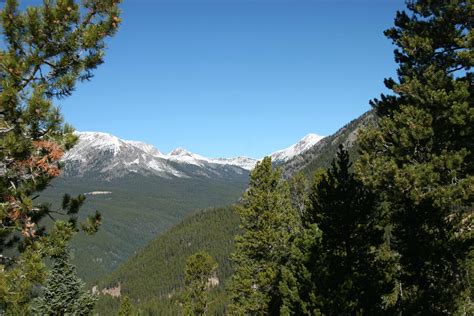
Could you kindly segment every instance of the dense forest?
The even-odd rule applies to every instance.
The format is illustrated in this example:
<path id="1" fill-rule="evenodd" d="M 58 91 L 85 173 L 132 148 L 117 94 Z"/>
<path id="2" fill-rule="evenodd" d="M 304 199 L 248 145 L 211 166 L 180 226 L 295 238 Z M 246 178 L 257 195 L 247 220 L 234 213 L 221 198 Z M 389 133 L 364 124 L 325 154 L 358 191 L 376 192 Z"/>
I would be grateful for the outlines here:
<path id="1" fill-rule="evenodd" d="M 371 101 L 372 110 L 285 165 L 276 167 L 268 156 L 258 162 L 251 172 L 248 187 L 236 205 L 225 208 L 208 209 L 189 217 L 160 235 L 112 273 L 90 284 L 81 281 L 71 260 L 71 241 L 79 231 L 93 235 L 101 228 L 102 216 L 99 212 L 79 216 L 86 196 L 65 194 L 55 208 L 37 198 L 62 170 L 61 157 L 78 142 L 71 126 L 64 122 L 55 100 L 72 96 L 76 83 L 92 79 L 94 70 L 104 62 L 105 40 L 116 33 L 121 21 L 118 0 L 86 0 L 79 4 L 72 0 L 45 1 L 42 5 L 21 11 L 17 0 L 6 0 L 0 15 L 4 44 L 0 51 L 0 257 L 0 315 L 21 315 L 263 315 L 474 315 L 474 211 L 474 111 L 473 86 L 474 38 L 472 31 L 474 4 L 470 1 L 407 1 L 405 11 L 396 13 L 394 25 L 383 33 L 396 47 L 397 77 L 384 79 L 389 92 Z M 54 224 L 44 225 L 46 217 Z"/>
<path id="2" fill-rule="evenodd" d="M 191 216 L 158 237 L 114 272 L 95 283 L 100 289 L 117 287 L 121 283 L 121 294 L 128 296 L 137 310 L 141 310 L 145 314 L 179 314 L 181 310 L 179 304 L 184 298 L 186 258 L 200 251 L 205 251 L 214 258 L 218 265 L 216 276 L 220 283 L 211 289 L 210 297 L 209 312 L 223 311 L 228 301 L 224 290 L 228 280 L 233 272 L 230 256 L 234 249 L 234 239 L 239 231 L 239 218 L 233 207 L 205 210 L 195 215 Z M 120 298 L 113 298 L 107 295 L 102 295 L 99 300 L 95 310 L 102 315 L 109 315 L 117 312 L 120 304 Z"/>

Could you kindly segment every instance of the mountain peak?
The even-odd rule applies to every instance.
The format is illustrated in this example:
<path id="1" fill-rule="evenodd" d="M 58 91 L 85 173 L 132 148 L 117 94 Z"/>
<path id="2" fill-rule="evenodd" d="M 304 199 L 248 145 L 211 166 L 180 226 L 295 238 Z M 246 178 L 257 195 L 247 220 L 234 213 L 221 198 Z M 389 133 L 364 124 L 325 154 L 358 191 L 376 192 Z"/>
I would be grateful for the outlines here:
<path id="1" fill-rule="evenodd" d="M 149 154 L 160 156 L 163 154 L 154 146 L 150 144 L 145 143 L 140 141 L 125 141 L 126 143 L 131 145 L 135 147 L 140 149 Z"/>
<path id="2" fill-rule="evenodd" d="M 168 154 L 170 156 L 192 156 L 192 153 L 181 147 L 179 147 L 175 149 Z"/>
<path id="3" fill-rule="evenodd" d="M 301 139 L 295 144 L 289 147 L 271 154 L 272 160 L 275 162 L 284 162 L 305 151 L 312 147 L 322 139 L 325 137 L 316 134 L 310 133 L 305 136 Z"/>
<path id="4" fill-rule="evenodd" d="M 323 138 L 325 137 L 312 133 L 309 133 L 301 139 L 298 143 L 306 142 L 317 142 Z"/>
<path id="5" fill-rule="evenodd" d="M 114 152 L 114 154 L 118 152 L 123 142 L 117 137 L 113 135 L 107 133 L 101 132 L 75 132 L 76 135 L 79 136 L 80 142 L 75 146 L 76 152 L 80 149 L 84 149 L 87 147 L 94 148 L 97 150 L 108 150 Z"/>

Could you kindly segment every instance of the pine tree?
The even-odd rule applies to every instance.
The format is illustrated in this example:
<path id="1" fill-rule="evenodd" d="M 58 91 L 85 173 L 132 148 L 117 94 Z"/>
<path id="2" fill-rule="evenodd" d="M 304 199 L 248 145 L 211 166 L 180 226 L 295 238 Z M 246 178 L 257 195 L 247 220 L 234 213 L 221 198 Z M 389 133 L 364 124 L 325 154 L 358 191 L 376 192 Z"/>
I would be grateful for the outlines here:
<path id="1" fill-rule="evenodd" d="M 380 314 L 384 312 L 383 298 L 391 293 L 394 287 L 393 280 L 384 280 L 384 275 L 390 268 L 390 261 L 384 261 L 387 254 L 384 250 L 383 243 L 383 222 L 376 205 L 376 198 L 354 175 L 350 170 L 351 164 L 347 151 L 340 145 L 335 159 L 327 173 L 315 187 L 311 196 L 312 204 L 311 209 L 315 222 L 322 231 L 322 239 L 321 248 L 314 255 L 318 263 L 312 270 L 313 279 L 317 285 L 316 289 L 321 301 L 321 311 L 325 314 L 330 314 L 335 312 L 345 314 Z"/>
<path id="2" fill-rule="evenodd" d="M 206 315 L 208 306 L 208 292 L 212 285 L 209 280 L 215 276 L 218 267 L 216 261 L 207 253 L 202 251 L 190 256 L 186 261 L 185 272 L 186 300 L 184 306 L 184 315 Z"/>
<path id="3" fill-rule="evenodd" d="M 44 287 L 42 296 L 34 300 L 33 304 L 33 313 L 37 315 L 90 315 L 97 299 L 97 297 L 86 290 L 84 282 L 77 276 L 75 267 L 71 262 L 69 250 L 66 250 L 52 257 L 52 267 L 49 273 Z"/>
<path id="4" fill-rule="evenodd" d="M 267 157 L 255 167 L 251 173 L 249 187 L 243 196 L 242 203 L 237 209 L 241 219 L 242 234 L 236 237 L 236 249 L 233 255 L 233 260 L 235 264 L 235 273 L 232 279 L 231 291 L 232 303 L 230 307 L 231 313 L 238 314 L 266 315 L 271 312 L 272 304 L 271 297 L 277 297 L 278 287 L 277 277 L 281 268 L 285 263 L 290 250 L 292 240 L 299 230 L 301 225 L 298 213 L 292 206 L 288 184 L 282 180 L 280 170 L 272 167 L 271 158 Z"/>
<path id="5" fill-rule="evenodd" d="M 73 146 L 76 140 L 71 127 L 64 123 L 58 107 L 53 104 L 53 100 L 68 96 L 73 92 L 76 82 L 88 80 L 92 77 L 92 71 L 103 62 L 105 45 L 104 39 L 114 34 L 120 21 L 119 17 L 118 0 L 84 0 L 80 6 L 73 0 L 44 1 L 42 6 L 30 7 L 20 12 L 17 0 L 7 0 L 0 13 L 0 26 L 4 44 L 0 50 L 0 254 L 10 247 L 17 246 L 22 254 L 14 258 L 3 257 L 0 267 L 0 293 L 0 309 L 15 314 L 25 314 L 29 300 L 31 287 L 45 279 L 43 257 L 59 253 L 79 226 L 76 215 L 84 197 L 71 198 L 65 197 L 62 214 L 69 220 L 56 222 L 49 230 L 38 225 L 44 217 L 55 219 L 55 213 L 46 205 L 36 205 L 34 199 L 60 172 L 60 160 L 64 153 Z M 100 215 L 94 214 L 80 226 L 89 232 L 94 232 L 100 222 Z"/>
<path id="6" fill-rule="evenodd" d="M 393 280 L 385 279 L 385 275 L 391 267 L 391 262 L 383 246 L 383 227 L 379 213 L 375 206 L 375 196 L 368 191 L 350 170 L 351 164 L 347 151 L 340 145 L 336 157 L 327 172 L 318 175 L 310 196 L 311 203 L 307 212 L 310 216 L 306 230 L 295 243 L 297 249 L 293 249 L 289 267 L 282 276 L 280 287 L 284 298 L 281 310 L 287 314 L 312 315 L 319 313 L 331 315 L 336 314 L 359 314 L 376 315 L 387 311 L 383 298 L 391 294 L 394 288 Z"/>
<path id="7" fill-rule="evenodd" d="M 474 312 L 472 287 L 474 254 L 472 229 L 474 222 L 473 212 L 474 190 L 474 123 L 473 74 L 470 70 L 474 61 L 472 24 L 474 8 L 473 1 L 432 1 L 421 0 L 407 2 L 408 12 L 397 12 L 394 27 L 385 31 L 386 36 L 396 44 L 395 59 L 398 64 L 398 79 L 386 79 L 385 84 L 395 94 L 383 96 L 371 102 L 379 118 L 377 127 L 368 129 L 360 136 L 361 158 L 357 171 L 362 181 L 382 199 L 381 205 L 390 220 L 390 246 L 399 256 L 399 270 L 397 274 L 398 304 L 399 311 L 409 315 L 469 314 Z"/>
<path id="8" fill-rule="evenodd" d="M 134 315 L 133 308 L 133 306 L 129 297 L 128 296 L 124 296 L 121 300 L 118 315 L 121 316 L 130 316 Z"/>
<path id="9" fill-rule="evenodd" d="M 322 233 L 316 224 L 307 222 L 301 234 L 297 235 L 289 253 L 289 258 L 287 264 L 281 268 L 281 271 L 278 277 L 278 291 L 272 300 L 277 302 L 277 308 L 274 309 L 281 315 L 321 315 L 321 306 L 315 282 L 311 272 L 321 252 Z"/>

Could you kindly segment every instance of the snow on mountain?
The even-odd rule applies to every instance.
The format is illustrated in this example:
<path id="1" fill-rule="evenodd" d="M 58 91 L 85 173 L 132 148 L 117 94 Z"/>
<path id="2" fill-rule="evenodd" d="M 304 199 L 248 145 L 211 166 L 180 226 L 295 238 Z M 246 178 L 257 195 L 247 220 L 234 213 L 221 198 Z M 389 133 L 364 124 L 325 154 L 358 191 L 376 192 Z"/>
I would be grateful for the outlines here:
<path id="1" fill-rule="evenodd" d="M 212 163 L 226 165 L 232 165 L 237 166 L 243 168 L 241 169 L 251 170 L 253 169 L 258 160 L 256 159 L 245 157 L 236 157 L 234 158 L 224 158 L 212 159 L 210 160 Z"/>
<path id="2" fill-rule="evenodd" d="M 77 132 L 79 140 L 75 147 L 67 153 L 63 159 L 65 163 L 65 175 L 83 175 L 89 172 L 104 175 L 108 178 L 118 177 L 126 173 L 152 174 L 164 177 L 191 177 L 197 175 L 201 176 L 222 175 L 229 172 L 241 173 L 242 169 L 250 171 L 259 160 L 246 157 L 224 158 L 213 159 L 204 157 L 181 148 L 177 148 L 165 155 L 152 145 L 137 141 L 127 141 L 106 133 L 96 132 Z M 275 163 L 282 163 L 314 146 L 322 137 L 315 134 L 308 134 L 296 144 L 270 155 Z"/>
<path id="3" fill-rule="evenodd" d="M 83 158 L 82 153 L 92 148 L 99 150 L 110 151 L 116 154 L 120 149 L 122 141 L 118 138 L 112 135 L 106 133 L 98 132 L 83 132 L 79 133 L 75 133 L 79 136 L 79 142 L 75 146 L 73 150 L 69 151 L 66 155 L 65 160 L 78 160 Z"/>
<path id="4" fill-rule="evenodd" d="M 126 141 L 112 135 L 106 133 L 96 132 L 78 132 L 79 140 L 77 144 L 62 158 L 65 163 L 64 173 L 67 175 L 76 175 L 81 176 L 87 173 L 92 173 L 101 174 L 108 178 L 119 177 L 126 173 L 130 173 L 153 174 L 164 177 L 187 177 L 184 173 L 169 164 L 164 155 L 159 152 L 154 146 L 145 143 L 133 141 Z"/>
<path id="5" fill-rule="evenodd" d="M 279 151 L 275 152 L 270 155 L 272 157 L 272 161 L 280 163 L 287 161 L 295 156 L 304 152 L 312 147 L 322 139 L 325 137 L 314 134 L 308 134 L 297 143 L 289 147 Z"/>
<path id="6" fill-rule="evenodd" d="M 153 145 L 138 141 L 124 141 L 127 143 L 142 150 L 148 154 L 150 154 L 156 156 L 162 156 L 162 153 L 155 147 Z"/>
<path id="7" fill-rule="evenodd" d="M 198 166 L 202 166 L 206 163 L 208 163 L 211 161 L 209 159 L 201 156 L 197 154 L 192 153 L 183 148 L 179 147 L 171 151 L 167 156 L 166 154 L 166 159 L 177 162 L 190 164 Z"/>

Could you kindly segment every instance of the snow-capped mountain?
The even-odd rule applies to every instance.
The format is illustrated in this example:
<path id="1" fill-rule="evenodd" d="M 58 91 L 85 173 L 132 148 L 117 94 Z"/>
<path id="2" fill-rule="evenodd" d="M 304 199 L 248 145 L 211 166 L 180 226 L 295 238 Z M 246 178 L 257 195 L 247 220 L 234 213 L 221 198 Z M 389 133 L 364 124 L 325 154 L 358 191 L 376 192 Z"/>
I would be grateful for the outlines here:
<path id="1" fill-rule="evenodd" d="M 228 175 L 230 173 L 240 174 L 250 171 L 259 160 L 246 157 L 224 158 L 208 158 L 190 152 L 183 148 L 177 148 L 166 155 L 152 145 L 137 141 L 131 141 L 123 140 L 110 134 L 98 132 L 78 132 L 79 140 L 75 147 L 67 153 L 63 159 L 65 163 L 64 172 L 66 176 L 83 176 L 88 174 L 110 179 L 122 176 L 129 173 L 135 173 L 145 175 L 155 175 L 167 178 L 175 177 L 184 178 L 199 176 L 211 177 Z M 284 162 L 314 146 L 323 137 L 313 134 L 308 134 L 296 144 L 270 155 L 276 164 Z"/>
<path id="2" fill-rule="evenodd" d="M 294 157 L 304 152 L 312 147 L 317 144 L 320 140 L 325 137 L 314 134 L 308 134 L 297 143 L 289 147 L 282 150 L 277 151 L 270 155 L 272 157 L 272 161 L 279 163 L 285 162 Z"/>

